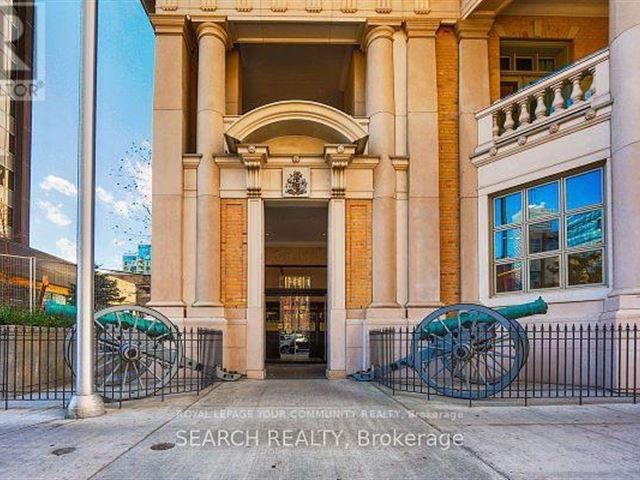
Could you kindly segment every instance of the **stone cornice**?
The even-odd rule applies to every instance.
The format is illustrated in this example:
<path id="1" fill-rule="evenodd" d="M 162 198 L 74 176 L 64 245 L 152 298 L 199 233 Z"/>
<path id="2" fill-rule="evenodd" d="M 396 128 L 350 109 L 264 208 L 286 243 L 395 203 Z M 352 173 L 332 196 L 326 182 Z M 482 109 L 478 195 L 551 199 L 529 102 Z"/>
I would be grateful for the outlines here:
<path id="1" fill-rule="evenodd" d="M 455 26 L 458 39 L 486 39 L 492 27 L 495 20 L 493 16 L 481 16 L 458 21 Z"/>
<path id="2" fill-rule="evenodd" d="M 405 23 L 405 29 L 409 38 L 426 38 L 435 37 L 437 31 L 441 23 L 441 19 L 424 18 L 426 19 L 407 20 Z"/>

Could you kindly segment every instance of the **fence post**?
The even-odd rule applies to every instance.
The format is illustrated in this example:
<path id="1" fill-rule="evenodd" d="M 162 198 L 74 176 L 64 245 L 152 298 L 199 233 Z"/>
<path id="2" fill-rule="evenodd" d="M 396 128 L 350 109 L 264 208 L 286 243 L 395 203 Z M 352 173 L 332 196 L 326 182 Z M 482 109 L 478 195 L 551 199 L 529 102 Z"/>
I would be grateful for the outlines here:
<path id="1" fill-rule="evenodd" d="M 9 384 L 8 380 L 9 376 L 9 331 L 8 327 L 0 327 L 0 345 L 2 346 L 3 362 L 2 384 L 4 396 L 4 409 L 7 410 L 8 408 L 9 394 Z"/>
<path id="2" fill-rule="evenodd" d="M 634 354 L 633 355 L 634 370 L 633 395 L 633 403 L 636 404 L 637 402 L 637 325 L 634 325 L 633 330 L 633 350 Z"/>

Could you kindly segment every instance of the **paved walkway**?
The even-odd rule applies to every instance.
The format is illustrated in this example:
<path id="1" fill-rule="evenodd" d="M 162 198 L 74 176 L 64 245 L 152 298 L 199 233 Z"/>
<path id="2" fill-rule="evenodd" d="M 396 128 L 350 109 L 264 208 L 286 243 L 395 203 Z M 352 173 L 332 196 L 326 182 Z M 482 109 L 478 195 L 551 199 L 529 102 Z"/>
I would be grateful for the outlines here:
<path id="1" fill-rule="evenodd" d="M 298 380 L 245 381 L 221 384 L 204 395 L 168 398 L 164 403 L 154 399 L 130 403 L 99 418 L 77 421 L 64 420 L 60 408 L 14 408 L 0 414 L 0 479 L 28 478 L 67 479 L 105 478 L 194 479 L 202 478 L 293 479 L 390 479 L 577 478 L 632 478 L 640 473 L 640 456 L 636 445 L 640 436 L 640 406 L 627 404 L 579 406 L 512 406 L 470 407 L 430 401 L 407 395 L 390 396 L 372 385 L 350 381 Z"/>

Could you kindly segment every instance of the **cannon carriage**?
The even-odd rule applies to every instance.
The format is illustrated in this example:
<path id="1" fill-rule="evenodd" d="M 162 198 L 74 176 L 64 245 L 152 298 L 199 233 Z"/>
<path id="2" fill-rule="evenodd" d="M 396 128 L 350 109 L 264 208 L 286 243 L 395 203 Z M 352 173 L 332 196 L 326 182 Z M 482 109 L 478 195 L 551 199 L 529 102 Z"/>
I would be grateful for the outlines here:
<path id="1" fill-rule="evenodd" d="M 466 399 L 478 399 L 492 396 L 507 388 L 517 377 L 528 358 L 529 342 L 524 328 L 516 321 L 520 318 L 547 313 L 548 306 L 541 297 L 534 302 L 496 309 L 474 304 L 459 304 L 443 307 L 430 314 L 417 325 L 412 334 L 410 345 L 402 358 L 385 365 L 372 365 L 368 370 L 355 373 L 353 377 L 360 381 L 370 381 L 405 368 L 413 369 L 423 382 L 439 394 L 450 397 Z"/>
<path id="2" fill-rule="evenodd" d="M 201 373 L 205 378 L 216 378 L 226 381 L 233 381 L 239 379 L 241 374 L 223 369 L 220 359 L 214 359 L 215 363 L 198 361 L 188 356 L 194 354 L 193 347 L 186 348 L 185 332 L 180 330 L 173 322 L 156 310 L 136 305 L 121 305 L 106 308 L 95 313 L 94 320 L 95 348 L 93 361 L 95 376 L 95 385 L 97 393 L 110 400 L 126 400 L 146 397 L 152 395 L 168 385 L 181 368 Z M 74 326 L 66 336 L 64 346 L 64 361 L 73 373 L 76 369 L 75 358 L 76 330 Z M 63 305 L 48 301 L 45 306 L 46 313 L 75 317 L 77 309 L 73 306 Z M 196 352 L 201 359 L 204 352 Z"/>

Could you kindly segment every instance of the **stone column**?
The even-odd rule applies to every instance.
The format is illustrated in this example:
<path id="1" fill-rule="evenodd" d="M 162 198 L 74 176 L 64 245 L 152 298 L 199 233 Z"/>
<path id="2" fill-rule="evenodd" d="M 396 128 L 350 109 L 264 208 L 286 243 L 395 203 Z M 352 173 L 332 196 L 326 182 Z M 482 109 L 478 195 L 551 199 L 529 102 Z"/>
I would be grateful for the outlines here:
<path id="1" fill-rule="evenodd" d="M 409 166 L 409 159 L 405 156 L 393 156 L 392 163 L 396 171 L 396 240 L 397 248 L 396 252 L 397 272 L 396 279 L 397 287 L 397 302 L 402 306 L 406 305 L 408 298 L 408 256 L 409 236 L 408 213 L 409 209 L 408 204 L 408 189 L 409 181 L 407 173 Z"/>
<path id="2" fill-rule="evenodd" d="M 182 280 L 183 300 L 186 305 L 191 305 L 195 302 L 197 257 L 197 252 L 193 247 L 196 243 L 197 207 L 197 170 L 202 156 L 199 154 L 185 154 L 182 161 L 183 167 L 183 269 L 183 282 Z"/>
<path id="3" fill-rule="evenodd" d="M 410 160 L 409 191 L 409 291 L 408 314 L 410 318 L 420 319 L 440 303 L 439 172 L 437 70 L 436 59 L 436 40 L 435 35 L 439 25 L 439 20 L 407 22 L 406 26 L 408 38 L 408 144 Z"/>
<path id="4" fill-rule="evenodd" d="M 233 49 L 227 53 L 226 64 L 226 115 L 242 115 L 242 69 L 240 57 L 240 53 L 238 49 Z"/>
<path id="5" fill-rule="evenodd" d="M 390 157 L 395 152 L 395 124 L 393 42 L 394 29 L 386 25 L 373 27 L 366 35 L 365 44 L 367 59 L 366 84 L 366 111 L 370 120 L 369 129 L 369 153 L 380 158 L 374 174 L 373 225 L 373 300 L 370 309 L 371 316 L 397 316 L 400 312 L 379 311 L 378 309 L 399 308 L 396 299 L 396 249 L 395 226 L 396 217 L 395 194 L 395 173 Z"/>
<path id="6" fill-rule="evenodd" d="M 459 153 L 460 185 L 460 253 L 461 283 L 461 301 L 477 301 L 479 297 L 478 284 L 479 267 L 478 262 L 478 218 L 477 169 L 471 164 L 470 156 L 476 146 L 477 130 L 476 112 L 490 105 L 490 90 L 488 56 L 488 34 L 494 19 L 470 19 L 459 22 L 456 27 L 459 41 Z"/>
<path id="7" fill-rule="evenodd" d="M 407 62 L 407 36 L 405 30 L 398 30 L 394 32 L 393 39 L 394 82 L 395 124 L 395 155 L 400 156 L 407 156 L 407 71 L 408 67 Z"/>
<path id="8" fill-rule="evenodd" d="M 640 81 L 640 2 L 632 0 L 609 0 L 610 31 L 610 86 L 613 99 L 613 108 L 611 122 L 611 190 L 613 257 L 613 291 L 607 303 L 607 309 L 618 320 L 623 322 L 631 320 L 636 321 L 640 320 L 640 251 L 637 245 L 640 232 L 640 204 L 637 200 L 638 185 L 640 185 L 640 94 L 637 89 Z"/>
<path id="9" fill-rule="evenodd" d="M 331 197 L 328 210 L 328 229 L 327 256 L 328 260 L 327 331 L 328 339 L 327 377 L 332 380 L 346 377 L 346 285 L 346 215 L 345 194 L 346 188 L 345 171 L 355 152 L 355 145 L 326 145 L 325 150 L 325 158 L 331 169 Z"/>
<path id="10" fill-rule="evenodd" d="M 176 16 L 153 17 L 156 34 L 156 48 L 153 123 L 153 154 L 152 167 L 154 172 L 152 184 L 152 238 L 153 244 L 151 306 L 162 307 L 163 312 L 171 317 L 178 318 L 183 317 L 182 283 L 182 255 L 183 211 L 182 207 L 183 185 L 182 159 L 186 133 L 185 128 L 188 105 L 185 100 L 188 83 L 189 56 L 184 25 L 184 17 Z"/>
<path id="11" fill-rule="evenodd" d="M 195 307 L 206 307 L 193 312 L 195 316 L 223 316 L 220 298 L 220 211 L 219 170 L 214 161 L 214 155 L 224 153 L 224 134 L 223 119 L 225 112 L 225 57 L 228 38 L 225 29 L 216 23 L 202 23 L 197 26 L 198 45 L 197 128 L 196 147 L 202 158 L 198 168 L 197 223 L 197 235 L 196 298 Z"/>
<path id="12" fill-rule="evenodd" d="M 247 146 L 240 145 L 238 151 L 246 168 L 247 180 L 247 280 L 246 369 L 247 378 L 260 379 L 265 379 L 265 356 L 266 342 L 264 296 L 264 262 L 264 207 L 261 195 L 261 168 L 268 157 L 268 147 L 251 145 Z"/>

